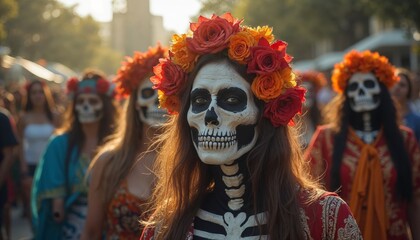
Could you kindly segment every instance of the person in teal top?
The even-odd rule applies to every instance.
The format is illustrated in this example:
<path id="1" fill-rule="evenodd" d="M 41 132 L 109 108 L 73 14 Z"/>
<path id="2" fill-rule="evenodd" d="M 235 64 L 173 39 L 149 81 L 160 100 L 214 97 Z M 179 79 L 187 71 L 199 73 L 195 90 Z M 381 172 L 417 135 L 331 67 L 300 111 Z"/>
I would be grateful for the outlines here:
<path id="1" fill-rule="evenodd" d="M 69 79 L 67 83 L 67 89 L 71 100 L 67 110 L 66 119 L 62 128 L 58 129 L 51 138 L 35 172 L 31 201 L 32 216 L 35 239 L 79 239 L 83 229 L 87 212 L 87 196 L 88 188 L 85 174 L 89 164 L 95 153 L 96 149 L 113 130 L 117 109 L 113 99 L 113 86 L 107 81 L 102 73 L 92 70 L 87 70 L 80 81 L 76 78 Z"/>

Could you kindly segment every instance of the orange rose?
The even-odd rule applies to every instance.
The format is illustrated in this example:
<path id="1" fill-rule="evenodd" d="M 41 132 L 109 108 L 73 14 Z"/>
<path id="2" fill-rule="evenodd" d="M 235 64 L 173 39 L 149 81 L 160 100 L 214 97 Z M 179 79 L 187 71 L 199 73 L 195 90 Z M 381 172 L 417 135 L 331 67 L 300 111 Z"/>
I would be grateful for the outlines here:
<path id="1" fill-rule="evenodd" d="M 267 102 L 279 96 L 282 92 L 283 85 L 283 81 L 281 77 L 281 73 L 280 71 L 276 71 L 271 74 L 263 75 L 259 75 L 254 79 L 252 83 L 251 88 L 254 94 L 257 98 Z"/>
<path id="2" fill-rule="evenodd" d="M 236 61 L 241 64 L 246 64 L 246 60 L 250 55 L 250 47 L 255 46 L 256 42 L 252 35 L 248 32 L 244 31 L 240 32 L 239 32 L 231 37 L 230 40 L 229 48 L 228 52 L 229 58 Z"/>
<path id="3" fill-rule="evenodd" d="M 251 34 L 254 38 L 257 43 L 261 38 L 265 38 L 270 43 L 274 41 L 274 36 L 272 33 L 273 28 L 266 26 L 261 26 L 263 27 L 258 26 L 257 28 L 248 27 L 247 26 L 245 30 Z"/>
<path id="4" fill-rule="evenodd" d="M 193 68 L 198 57 L 199 56 L 195 53 L 194 53 L 187 48 L 186 41 L 187 35 L 185 34 L 180 35 L 174 34 L 172 37 L 171 56 L 173 60 L 174 63 L 178 65 L 186 72 L 190 72 Z"/>

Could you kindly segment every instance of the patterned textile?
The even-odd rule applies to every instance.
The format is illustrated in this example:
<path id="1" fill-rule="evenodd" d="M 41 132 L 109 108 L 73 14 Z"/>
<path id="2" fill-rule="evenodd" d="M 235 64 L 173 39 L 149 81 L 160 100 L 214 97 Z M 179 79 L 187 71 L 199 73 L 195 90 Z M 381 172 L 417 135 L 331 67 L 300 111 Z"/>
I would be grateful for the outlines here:
<path id="1" fill-rule="evenodd" d="M 308 201 L 304 194 L 301 194 L 301 212 L 300 210 L 302 224 L 307 240 L 330 240 L 334 239 L 341 240 L 357 240 L 362 239 L 360 231 L 346 203 L 340 198 L 336 196 L 336 194 L 327 192 L 320 198 L 310 204 L 304 204 Z M 140 240 L 154 240 L 154 228 L 146 228 L 143 232 Z M 193 225 L 191 225 L 190 231 L 187 233 L 186 240 L 193 240 Z"/>
<path id="2" fill-rule="evenodd" d="M 74 149 L 71 153 L 68 169 L 68 176 L 70 187 L 70 193 L 66 194 L 65 179 L 66 174 L 64 174 L 66 154 L 68 145 L 69 135 L 64 133 L 63 135 L 53 136 L 50 141 L 40 161 L 35 174 L 31 198 L 31 206 L 35 239 L 62 239 L 64 231 L 67 232 L 68 228 L 72 226 L 75 222 L 69 222 L 69 218 L 64 219 L 63 223 L 58 223 L 53 219 L 52 206 L 52 199 L 59 198 L 64 198 L 64 204 L 66 215 L 71 211 L 79 215 L 83 222 L 77 225 L 84 225 L 86 211 L 82 207 L 81 201 L 83 200 L 82 196 L 87 196 L 88 188 L 85 178 L 86 171 L 90 160 L 86 157 L 79 156 L 77 149 Z M 71 230 L 72 233 L 69 239 L 75 239 L 81 232 L 81 228 L 79 231 Z M 85 209 L 87 206 L 87 201 L 84 201 Z M 74 204 L 78 205 L 76 208 Z"/>
<path id="3" fill-rule="evenodd" d="M 83 231 L 84 226 L 87 215 L 87 195 L 83 194 L 70 206 L 66 216 L 67 220 L 64 225 L 63 223 L 62 229 L 63 233 L 62 234 L 62 239 L 69 240 L 79 240 Z"/>
<path id="4" fill-rule="evenodd" d="M 385 139 L 382 134 L 378 134 L 379 138 L 373 144 L 379 155 L 383 176 L 383 183 L 385 195 L 385 204 L 387 213 L 389 219 L 388 240 L 392 240 L 409 239 L 407 229 L 408 226 L 407 211 L 408 204 L 398 200 L 395 191 L 395 187 L 397 180 L 397 174 L 387 147 Z M 316 176 L 321 177 L 328 190 L 330 185 L 333 148 L 334 146 L 333 142 L 334 134 L 331 128 L 327 126 L 320 126 L 315 133 L 307 152 L 313 166 L 312 168 Z M 349 134 L 346 146 L 343 154 L 343 158 L 340 171 L 341 183 L 340 195 L 345 201 L 349 202 L 352 187 L 361 152 L 360 146 L 357 143 L 357 134 Z M 413 185 L 414 189 L 413 196 L 419 196 L 420 192 L 420 150 L 416 142 L 413 132 L 404 127 L 401 127 L 401 132 L 403 136 L 404 142 L 412 162 L 412 169 Z"/>
<path id="5" fill-rule="evenodd" d="M 137 240 L 141 234 L 142 230 L 139 222 L 141 215 L 144 211 L 143 207 L 141 205 L 145 203 L 145 200 L 140 199 L 136 196 L 130 193 L 127 186 L 127 182 L 128 181 L 124 180 L 115 195 L 110 204 L 108 208 L 107 215 L 107 233 L 106 238 L 109 239 L 114 240 L 120 239 L 124 240 L 135 239 Z"/>

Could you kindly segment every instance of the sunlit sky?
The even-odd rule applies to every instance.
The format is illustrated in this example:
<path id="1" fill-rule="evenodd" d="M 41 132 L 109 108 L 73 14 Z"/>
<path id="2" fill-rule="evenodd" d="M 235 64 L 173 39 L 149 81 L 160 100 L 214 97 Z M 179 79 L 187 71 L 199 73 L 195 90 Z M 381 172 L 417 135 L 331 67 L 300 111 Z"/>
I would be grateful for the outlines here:
<path id="1" fill-rule="evenodd" d="M 164 26 L 167 30 L 172 30 L 178 33 L 185 32 L 189 25 L 190 18 L 199 12 L 201 4 L 200 4 L 199 0 L 150 0 L 150 10 L 153 15 L 163 16 Z M 97 21 L 111 21 L 112 17 L 112 0 L 58 0 L 68 6 L 78 4 L 77 11 L 80 15 L 85 16 L 89 14 Z"/>

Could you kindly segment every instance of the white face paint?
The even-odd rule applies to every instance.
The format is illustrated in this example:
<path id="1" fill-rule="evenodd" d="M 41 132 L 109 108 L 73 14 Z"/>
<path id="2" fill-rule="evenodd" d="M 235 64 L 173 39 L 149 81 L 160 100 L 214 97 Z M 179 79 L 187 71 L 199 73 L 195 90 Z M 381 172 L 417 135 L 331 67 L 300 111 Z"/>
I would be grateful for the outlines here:
<path id="1" fill-rule="evenodd" d="M 361 112 L 370 111 L 376 109 L 380 105 L 380 101 L 379 96 L 381 90 L 377 79 L 373 73 L 362 73 L 358 72 L 358 73 L 353 74 L 349 80 L 347 89 L 348 87 L 347 95 L 350 100 L 350 106 L 354 112 Z"/>
<path id="2" fill-rule="evenodd" d="M 99 121 L 103 116 L 103 104 L 102 100 L 97 94 L 91 93 L 81 93 L 76 97 L 75 102 L 75 111 L 76 111 L 79 122 L 84 123 L 91 123 Z"/>
<path id="3" fill-rule="evenodd" d="M 167 112 L 161 108 L 159 108 L 159 104 L 157 91 L 152 88 L 153 84 L 148 80 L 144 80 L 137 90 L 137 95 L 136 108 L 138 111 L 141 121 L 146 124 L 150 126 L 156 127 L 164 123 L 167 119 L 165 116 Z"/>
<path id="4" fill-rule="evenodd" d="M 192 130 L 192 136 L 195 147 L 200 158 L 204 163 L 216 165 L 229 164 L 249 151 L 255 145 L 257 137 L 257 132 L 255 127 L 257 120 L 258 110 L 253 98 L 249 83 L 244 79 L 226 62 L 210 63 L 202 67 L 195 78 L 190 96 L 191 102 L 187 117 L 190 126 Z"/>

